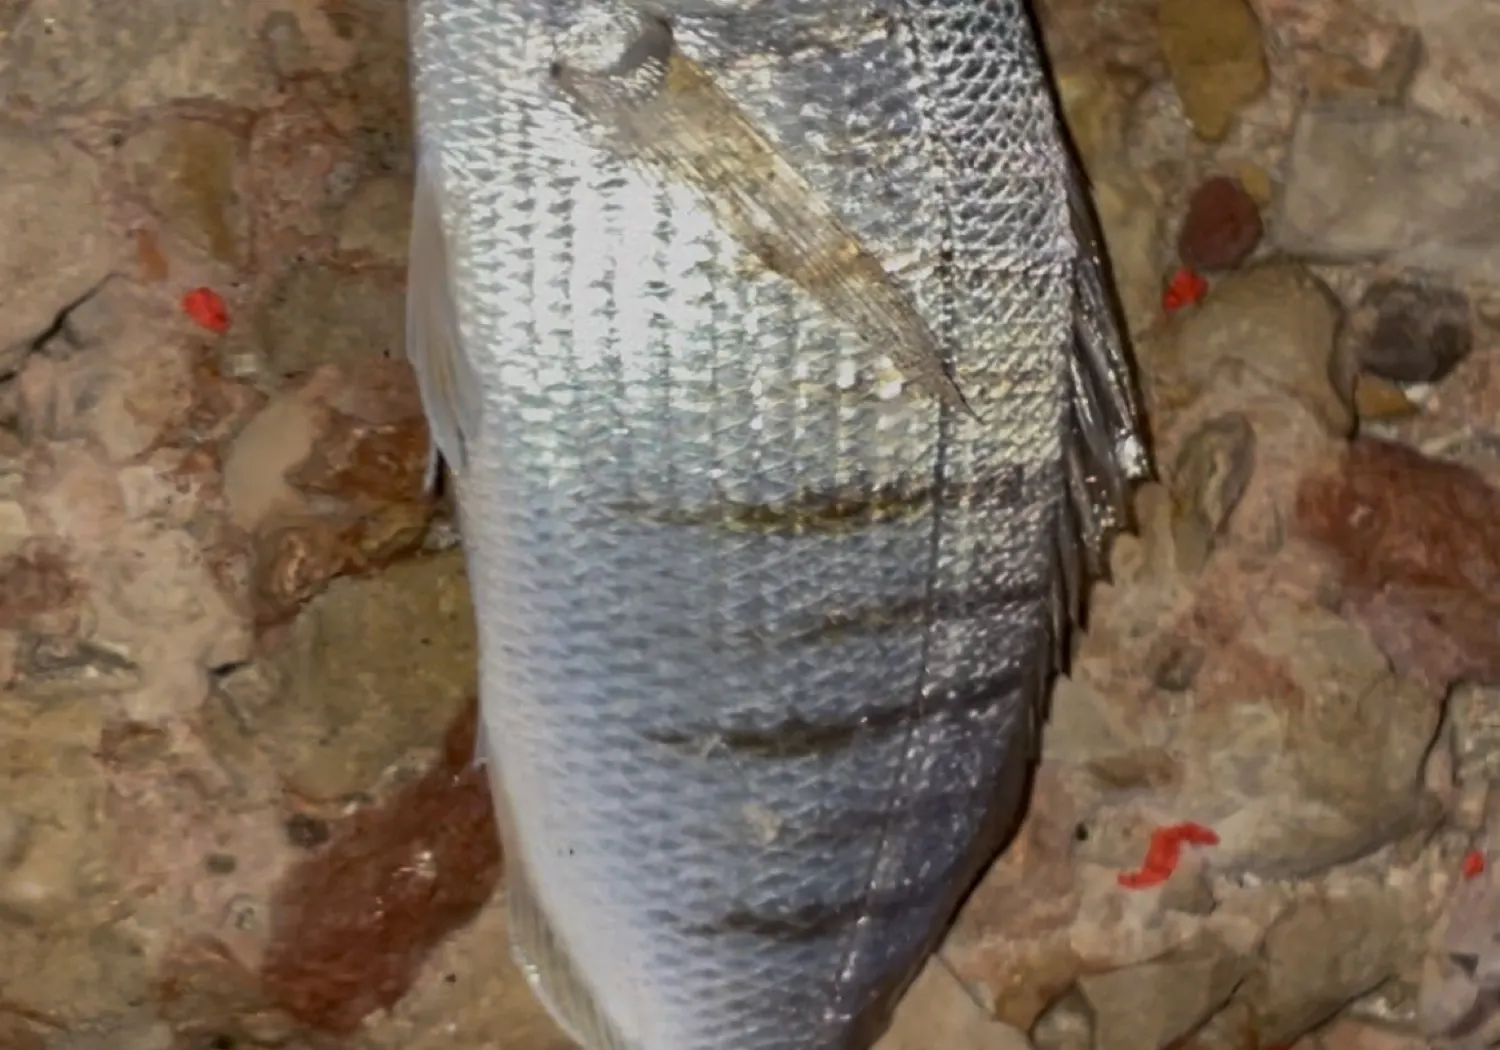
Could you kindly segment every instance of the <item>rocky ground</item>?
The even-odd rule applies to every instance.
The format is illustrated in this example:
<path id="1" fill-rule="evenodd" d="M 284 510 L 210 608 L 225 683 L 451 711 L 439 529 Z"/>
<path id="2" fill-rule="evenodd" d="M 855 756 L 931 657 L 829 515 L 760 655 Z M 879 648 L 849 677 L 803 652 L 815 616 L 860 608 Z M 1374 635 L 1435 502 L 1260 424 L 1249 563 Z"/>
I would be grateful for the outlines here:
<path id="1" fill-rule="evenodd" d="M 289 1047 L 565 1049 L 509 963 L 485 783 L 465 768 L 472 731 L 474 637 L 447 511 L 420 498 L 426 432 L 399 345 L 409 167 L 402 8 L 391 0 L 0 0 L 0 1047 L 33 1050 Z M 1500 5 L 1473 0 L 1050 0 L 1043 16 L 1071 126 L 1091 174 L 1148 393 L 1162 480 L 1138 493 L 1139 534 L 1119 542 L 1071 678 L 1058 686 L 1031 814 L 903 1005 L 890 1050 L 1259 1050 L 1415 1050 L 1428 1043 L 1476 1047 L 1500 1040 L 1500 724 L 1500 492 L 1500 51 Z"/>

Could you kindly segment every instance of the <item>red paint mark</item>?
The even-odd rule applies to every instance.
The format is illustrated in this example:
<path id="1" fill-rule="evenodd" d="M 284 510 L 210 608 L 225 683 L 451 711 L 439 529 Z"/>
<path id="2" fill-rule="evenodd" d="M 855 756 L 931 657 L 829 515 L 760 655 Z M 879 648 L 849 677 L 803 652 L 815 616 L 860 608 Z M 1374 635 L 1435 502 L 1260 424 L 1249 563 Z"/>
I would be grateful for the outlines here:
<path id="1" fill-rule="evenodd" d="M 1173 874 L 1179 864 L 1183 845 L 1210 846 L 1219 844 L 1219 836 L 1211 829 L 1195 823 L 1184 823 L 1156 828 L 1152 834 L 1144 862 L 1138 871 L 1119 873 L 1117 880 L 1121 886 L 1132 889 L 1148 888 L 1162 884 Z"/>
<path id="2" fill-rule="evenodd" d="M 1189 267 L 1180 267 L 1170 277 L 1162 301 L 1163 308 L 1169 313 L 1174 313 L 1188 306 L 1197 304 L 1204 296 L 1208 289 L 1208 281 Z"/>
<path id="3" fill-rule="evenodd" d="M 1483 873 L 1486 869 L 1486 861 L 1483 853 L 1478 850 L 1470 850 L 1463 858 L 1461 866 L 1461 873 L 1464 879 L 1472 879 Z"/>
<path id="4" fill-rule="evenodd" d="M 222 334 L 229 329 L 229 319 L 227 309 L 221 297 L 211 289 L 206 287 L 199 287 L 186 293 L 181 300 L 181 307 L 188 316 L 202 327 L 217 334 Z"/>

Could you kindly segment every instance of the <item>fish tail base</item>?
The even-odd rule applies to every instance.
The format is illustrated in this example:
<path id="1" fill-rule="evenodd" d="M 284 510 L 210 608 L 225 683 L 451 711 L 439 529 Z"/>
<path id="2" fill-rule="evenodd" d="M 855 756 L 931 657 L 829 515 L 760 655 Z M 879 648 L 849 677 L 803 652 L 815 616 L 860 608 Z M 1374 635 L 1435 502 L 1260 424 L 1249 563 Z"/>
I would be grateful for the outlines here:
<path id="1" fill-rule="evenodd" d="M 507 856 L 507 903 L 512 956 L 524 975 L 533 993 L 564 1033 L 583 1050 L 637 1050 L 610 1023 L 591 988 L 585 983 L 568 950 L 542 909 L 524 866 L 511 863 Z"/>

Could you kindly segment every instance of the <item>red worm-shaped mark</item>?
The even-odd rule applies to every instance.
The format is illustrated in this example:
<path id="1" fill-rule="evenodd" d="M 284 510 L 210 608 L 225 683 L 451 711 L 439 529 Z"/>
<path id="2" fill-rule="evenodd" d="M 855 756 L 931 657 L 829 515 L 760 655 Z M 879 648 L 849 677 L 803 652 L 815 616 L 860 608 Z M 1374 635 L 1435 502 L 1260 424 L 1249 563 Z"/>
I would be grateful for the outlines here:
<path id="1" fill-rule="evenodd" d="M 210 288 L 200 287 L 186 293 L 181 300 L 181 307 L 190 318 L 202 327 L 217 334 L 222 334 L 229 329 L 228 311 L 222 298 Z"/>
<path id="2" fill-rule="evenodd" d="M 1478 850 L 1470 850 L 1463 858 L 1461 866 L 1462 877 L 1467 880 L 1475 878 L 1486 870 L 1486 861 L 1483 853 Z"/>
<path id="3" fill-rule="evenodd" d="M 1132 889 L 1148 888 L 1162 884 L 1173 874 L 1179 864 L 1183 845 L 1210 846 L 1219 844 L 1219 836 L 1210 828 L 1190 822 L 1156 828 L 1152 833 L 1144 862 L 1137 871 L 1120 873 L 1117 877 L 1120 886 Z"/>
<path id="4" fill-rule="evenodd" d="M 1188 267 L 1180 267 L 1171 276 L 1163 295 L 1162 304 L 1165 312 L 1174 313 L 1187 306 L 1194 305 L 1201 301 L 1208 289 L 1208 281 Z"/>

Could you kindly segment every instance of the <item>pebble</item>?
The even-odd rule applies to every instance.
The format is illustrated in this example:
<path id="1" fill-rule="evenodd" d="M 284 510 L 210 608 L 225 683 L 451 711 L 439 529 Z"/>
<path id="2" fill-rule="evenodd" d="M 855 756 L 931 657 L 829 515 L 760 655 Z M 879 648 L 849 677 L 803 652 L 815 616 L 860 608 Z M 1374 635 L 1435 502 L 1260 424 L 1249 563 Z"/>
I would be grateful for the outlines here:
<path id="1" fill-rule="evenodd" d="M 1158 10 L 1158 29 L 1163 53 L 1184 110 L 1198 137 L 1213 143 L 1227 137 L 1240 110 L 1264 93 L 1269 80 L 1260 23 L 1245 0 L 1161 0 Z"/>
<path id="2" fill-rule="evenodd" d="M 1185 264 L 1201 270 L 1225 270 L 1235 268 L 1248 257 L 1258 244 L 1262 233 L 1262 223 L 1256 201 L 1237 180 L 1226 176 L 1216 176 L 1200 184 L 1191 197 L 1178 242 L 1179 255 Z"/>
<path id="3" fill-rule="evenodd" d="M 1357 345 L 1357 358 L 1363 371 L 1392 382 L 1406 384 L 1435 382 L 1444 378 L 1471 353 L 1473 345 L 1471 306 L 1468 296 L 1458 289 L 1404 279 L 1389 279 L 1373 282 L 1362 297 L 1351 323 L 1365 336 Z"/>
<path id="4" fill-rule="evenodd" d="M 1372 374 L 1362 373 L 1356 379 L 1354 395 L 1356 414 L 1360 420 L 1370 421 L 1394 420 L 1410 417 L 1419 411 L 1400 386 Z"/>

